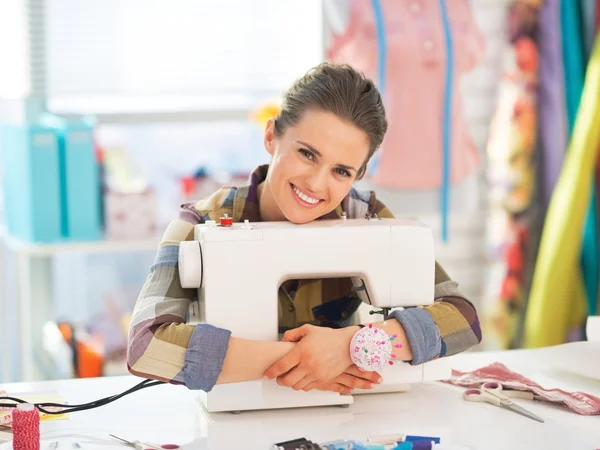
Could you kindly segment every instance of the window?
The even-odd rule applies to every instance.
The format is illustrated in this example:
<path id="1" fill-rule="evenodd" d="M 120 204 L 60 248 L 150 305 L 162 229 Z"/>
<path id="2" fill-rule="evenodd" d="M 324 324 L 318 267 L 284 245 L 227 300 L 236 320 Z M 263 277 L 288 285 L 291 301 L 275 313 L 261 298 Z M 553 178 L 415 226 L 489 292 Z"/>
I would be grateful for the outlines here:
<path id="1" fill-rule="evenodd" d="M 248 113 L 265 100 L 276 97 L 297 77 L 323 60 L 323 35 L 322 0 L 50 0 L 45 0 L 48 109 L 59 114 L 79 113 L 96 115 L 99 119 L 98 139 L 101 146 L 125 148 L 135 166 L 142 171 L 158 192 L 160 224 L 173 218 L 180 201 L 179 178 L 190 174 L 201 167 L 211 171 L 248 171 L 267 160 L 258 125 L 248 121 Z"/>
<path id="2" fill-rule="evenodd" d="M 249 109 L 265 98 L 277 96 L 298 76 L 323 59 L 323 44 L 321 0 L 168 0 L 47 0 L 47 53 L 49 108 L 57 112 L 109 113 L 114 112 L 168 112 L 194 110 Z"/>
<path id="3" fill-rule="evenodd" d="M 5 98 L 13 99 L 25 95 L 29 89 L 27 74 L 27 60 L 25 26 L 24 6 L 22 1 L 16 0 L 2 0 L 0 3 L 0 62 L 0 99 Z"/>

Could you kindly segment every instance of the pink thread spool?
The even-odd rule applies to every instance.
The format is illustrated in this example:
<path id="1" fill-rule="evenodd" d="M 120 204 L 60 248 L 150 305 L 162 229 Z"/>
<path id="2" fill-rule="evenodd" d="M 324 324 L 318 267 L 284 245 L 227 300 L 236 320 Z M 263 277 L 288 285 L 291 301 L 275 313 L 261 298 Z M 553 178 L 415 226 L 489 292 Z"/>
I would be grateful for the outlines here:
<path id="1" fill-rule="evenodd" d="M 16 409 L 13 409 L 12 413 L 13 425 L 12 423 L 13 435 L 13 450 L 40 450 L 40 419 L 38 410 L 33 404 L 19 404 Z"/>

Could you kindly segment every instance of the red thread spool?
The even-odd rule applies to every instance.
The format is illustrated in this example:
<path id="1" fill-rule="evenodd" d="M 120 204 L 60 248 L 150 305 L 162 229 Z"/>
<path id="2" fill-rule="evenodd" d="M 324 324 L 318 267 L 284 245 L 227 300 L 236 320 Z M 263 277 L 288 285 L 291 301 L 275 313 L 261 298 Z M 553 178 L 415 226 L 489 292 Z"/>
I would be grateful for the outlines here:
<path id="1" fill-rule="evenodd" d="M 233 220 L 233 218 L 228 216 L 226 213 L 224 216 L 220 218 L 220 222 L 221 226 L 232 226 Z"/>
<path id="2" fill-rule="evenodd" d="M 31 404 L 19 404 L 16 409 L 13 409 L 12 413 L 13 425 L 12 423 L 13 435 L 13 450 L 40 450 L 40 417 L 37 408 Z"/>

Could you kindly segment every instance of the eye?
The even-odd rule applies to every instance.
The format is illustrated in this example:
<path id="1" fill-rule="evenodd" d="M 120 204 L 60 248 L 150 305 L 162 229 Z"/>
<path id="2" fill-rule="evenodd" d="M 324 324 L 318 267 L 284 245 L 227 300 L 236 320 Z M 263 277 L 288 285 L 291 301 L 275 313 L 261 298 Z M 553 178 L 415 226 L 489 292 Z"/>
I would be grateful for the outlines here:
<path id="1" fill-rule="evenodd" d="M 311 152 L 305 149 L 302 148 L 298 150 L 304 157 L 312 161 L 316 160 L 315 159 L 315 155 Z"/>
<path id="2" fill-rule="evenodd" d="M 351 174 L 348 170 L 340 168 L 335 168 L 337 169 L 334 169 L 338 174 L 344 177 L 350 177 L 351 175 Z"/>

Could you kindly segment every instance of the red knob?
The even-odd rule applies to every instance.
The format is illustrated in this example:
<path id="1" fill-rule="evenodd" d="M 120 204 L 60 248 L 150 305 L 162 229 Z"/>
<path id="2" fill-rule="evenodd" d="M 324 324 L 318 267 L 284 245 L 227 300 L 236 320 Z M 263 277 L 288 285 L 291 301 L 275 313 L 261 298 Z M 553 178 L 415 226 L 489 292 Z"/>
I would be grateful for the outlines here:
<path id="1" fill-rule="evenodd" d="M 220 218 L 220 225 L 223 226 L 232 226 L 233 220 L 233 219 L 226 214 Z"/>

